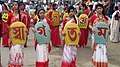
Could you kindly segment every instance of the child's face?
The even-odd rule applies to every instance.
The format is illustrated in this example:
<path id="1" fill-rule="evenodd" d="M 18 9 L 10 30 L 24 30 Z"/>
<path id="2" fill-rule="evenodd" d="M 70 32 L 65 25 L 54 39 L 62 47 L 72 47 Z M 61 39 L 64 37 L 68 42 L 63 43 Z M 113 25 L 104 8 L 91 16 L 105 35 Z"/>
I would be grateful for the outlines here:
<path id="1" fill-rule="evenodd" d="M 13 7 L 11 7 L 15 10 L 18 10 L 18 6 L 17 2 L 14 2 L 13 5 Z"/>
<path id="2" fill-rule="evenodd" d="M 39 15 L 42 20 L 45 16 L 45 12 L 42 10 L 40 10 Z"/>
<path id="3" fill-rule="evenodd" d="M 75 10 L 71 9 L 69 15 L 69 16 L 73 16 L 74 15 L 74 11 Z"/>
<path id="4" fill-rule="evenodd" d="M 103 9 L 102 7 L 98 6 L 96 9 L 97 14 L 98 13 L 102 13 Z"/>

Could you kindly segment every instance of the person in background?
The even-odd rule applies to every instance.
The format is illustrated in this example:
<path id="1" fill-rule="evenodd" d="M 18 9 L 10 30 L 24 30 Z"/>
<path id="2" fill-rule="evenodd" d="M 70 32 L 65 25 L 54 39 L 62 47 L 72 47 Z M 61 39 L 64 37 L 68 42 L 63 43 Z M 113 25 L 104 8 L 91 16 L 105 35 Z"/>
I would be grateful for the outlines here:
<path id="1" fill-rule="evenodd" d="M 111 18 L 112 18 L 112 14 L 113 14 L 115 10 L 113 9 L 115 8 L 114 5 L 116 4 L 112 3 L 109 5 L 109 7 L 106 14 Z M 117 7 L 118 7 L 118 6 L 117 5 Z"/>
<path id="2" fill-rule="evenodd" d="M 74 12 L 75 17 L 77 14 L 77 9 L 75 7 Z"/>
<path id="3" fill-rule="evenodd" d="M 2 46 L 7 47 L 9 47 L 9 35 L 7 27 L 8 23 L 7 24 L 8 19 L 8 16 L 10 12 L 8 8 L 6 7 L 9 7 L 5 4 L 4 3 L 2 7 L 3 9 L 2 13 L 1 11 L 2 14 L 2 18 L 3 16 L 2 21 L 2 34 L 4 34 L 4 36 L 2 38 Z"/>
<path id="4" fill-rule="evenodd" d="M 44 3 L 40 1 L 37 1 L 37 5 L 40 6 L 41 9 L 44 9 Z"/>
<path id="5" fill-rule="evenodd" d="M 118 10 L 115 11 L 112 15 L 112 19 L 110 28 L 111 32 L 110 37 L 110 41 L 114 43 L 118 43 L 119 41 L 119 33 L 120 21 L 120 5 L 119 3 Z"/>
<path id="6" fill-rule="evenodd" d="M 51 32 L 52 30 L 51 34 L 52 38 L 51 36 L 52 43 L 52 46 L 57 47 L 61 46 L 60 45 L 60 38 L 59 25 L 55 26 L 52 26 Z M 52 22 L 53 25 L 54 22 L 53 21 L 57 21 L 57 23 L 60 23 L 59 19 L 60 21 L 60 14 L 56 9 L 58 8 L 57 4 L 53 4 L 53 6 L 52 4 L 53 10 L 48 13 L 48 17 Z M 55 16 L 52 14 L 57 13 L 57 15 Z M 55 18 L 52 18 L 53 17 Z"/>
<path id="7" fill-rule="evenodd" d="M 20 5 L 21 14 L 22 13 L 25 15 L 26 19 L 26 23 L 25 23 L 28 30 L 27 37 L 26 38 L 26 42 L 24 46 L 25 47 L 27 47 L 27 42 L 29 33 L 30 25 L 30 14 L 29 13 L 25 11 L 25 5 L 26 4 L 22 3 Z"/>
<path id="8" fill-rule="evenodd" d="M 35 9 L 35 2 L 33 1 L 31 1 L 30 9 Z"/>
<path id="9" fill-rule="evenodd" d="M 64 11 L 63 9 L 61 16 L 62 14 L 61 18 L 62 16 L 62 20 L 63 20 L 68 17 L 68 5 L 66 3 L 64 6 Z"/>
<path id="10" fill-rule="evenodd" d="M 44 3 L 44 8 L 46 12 L 47 10 L 48 5 Z"/>
<path id="11" fill-rule="evenodd" d="M 80 46 L 85 47 L 86 47 L 88 41 L 89 29 L 89 24 L 86 29 L 84 28 L 80 28 L 81 34 L 79 41 L 79 46 L 82 47 Z M 88 8 L 85 3 L 82 3 L 81 5 L 81 9 L 77 16 L 78 17 L 82 14 L 86 14 L 88 17 L 90 14 L 90 10 L 89 12 Z M 80 19 L 79 21 L 81 21 Z"/>
<path id="12" fill-rule="evenodd" d="M 25 11 L 30 14 L 30 9 L 29 2 L 24 2 L 25 6 Z"/>
<path id="13" fill-rule="evenodd" d="M 39 5 L 38 4 L 35 8 L 36 10 L 34 14 L 37 15 L 38 15 L 38 11 L 41 9 Z"/>

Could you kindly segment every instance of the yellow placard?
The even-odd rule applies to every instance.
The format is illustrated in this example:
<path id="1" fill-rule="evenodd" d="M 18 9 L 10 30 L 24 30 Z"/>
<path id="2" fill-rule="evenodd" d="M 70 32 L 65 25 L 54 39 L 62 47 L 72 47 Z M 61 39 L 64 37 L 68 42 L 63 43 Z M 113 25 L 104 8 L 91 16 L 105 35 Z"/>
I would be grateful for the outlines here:
<path id="1" fill-rule="evenodd" d="M 2 21 L 6 23 L 8 20 L 8 13 L 2 13 Z"/>
<path id="2" fill-rule="evenodd" d="M 52 14 L 52 22 L 53 26 L 59 26 L 60 24 L 60 13 L 58 11 L 54 11 Z"/>
<path id="3" fill-rule="evenodd" d="M 27 29 L 24 23 L 20 22 L 15 22 L 11 24 L 10 29 L 11 27 L 10 33 L 10 37 L 12 41 L 12 44 L 15 45 L 19 44 L 24 45 L 26 41 L 26 39 L 27 31 L 26 33 Z"/>
<path id="4" fill-rule="evenodd" d="M 81 14 L 79 17 L 79 24 L 80 28 L 85 28 L 86 29 L 88 25 L 88 16 L 85 14 Z"/>
<path id="5" fill-rule="evenodd" d="M 63 20 L 69 16 L 68 12 L 67 14 L 66 12 L 63 16 Z"/>
<path id="6" fill-rule="evenodd" d="M 77 24 L 73 23 L 69 23 L 65 25 L 64 30 L 65 35 L 66 33 L 65 40 L 66 45 L 78 45 L 79 40 L 79 36 L 80 30 Z"/>

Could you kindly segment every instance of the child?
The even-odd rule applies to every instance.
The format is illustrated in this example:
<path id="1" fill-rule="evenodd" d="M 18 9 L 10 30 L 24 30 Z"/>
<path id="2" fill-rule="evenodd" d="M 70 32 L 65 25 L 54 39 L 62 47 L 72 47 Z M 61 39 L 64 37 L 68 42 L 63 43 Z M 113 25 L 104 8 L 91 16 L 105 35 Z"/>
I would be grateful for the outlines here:
<path id="1" fill-rule="evenodd" d="M 64 50 L 62 60 L 61 67 L 76 67 L 76 56 L 77 50 L 77 46 L 67 46 L 67 43 L 66 45 L 64 41 Z M 71 23 L 72 22 L 77 24 L 77 20 L 74 15 L 74 7 L 72 6 L 71 5 L 68 9 L 68 11 L 69 17 L 63 20 L 63 24 L 62 29 L 63 30 L 65 25 L 68 23 Z M 65 33 L 63 32 L 62 31 L 62 35 L 65 36 Z"/>
<path id="2" fill-rule="evenodd" d="M 37 39 L 36 41 L 36 37 L 34 41 L 35 43 L 36 57 L 36 67 L 48 67 L 49 65 L 49 60 L 48 55 L 49 51 L 48 53 L 49 49 L 49 43 L 43 44 L 38 44 Z M 51 29 L 51 25 L 52 25 L 50 20 L 49 19 L 45 17 L 45 10 L 44 9 L 40 9 L 38 12 L 38 20 L 37 18 L 35 23 L 34 21 L 34 25 L 38 22 L 36 21 L 42 22 L 40 21 L 44 21 L 48 23 Z M 36 31 L 33 26 L 32 28 L 32 30 L 35 34 Z"/>

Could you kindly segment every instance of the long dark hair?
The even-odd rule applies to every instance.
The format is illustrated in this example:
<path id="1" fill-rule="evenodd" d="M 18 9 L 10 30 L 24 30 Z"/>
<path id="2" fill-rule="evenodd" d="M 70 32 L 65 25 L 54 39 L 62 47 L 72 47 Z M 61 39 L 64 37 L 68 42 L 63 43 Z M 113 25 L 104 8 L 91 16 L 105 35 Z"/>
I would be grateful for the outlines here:
<path id="1" fill-rule="evenodd" d="M 37 15 L 38 11 L 38 9 L 39 5 L 38 4 L 35 8 L 36 12 L 35 10 L 35 15 Z"/>
<path id="2" fill-rule="evenodd" d="M 42 11 L 46 12 L 45 11 L 44 9 L 40 9 L 38 12 L 38 17 L 40 22 L 40 14 L 39 16 L 40 11 L 44 10 Z"/>
<path id="3" fill-rule="evenodd" d="M 21 2 L 20 5 L 20 6 L 24 6 L 24 10 L 25 8 L 25 4 Z"/>
<path id="4" fill-rule="evenodd" d="M 73 6 L 69 6 L 71 7 L 68 7 L 68 15 L 70 12 L 70 10 L 73 10 L 73 12 L 75 8 Z M 76 24 L 77 22 L 77 21 L 75 17 L 75 15 L 73 15 L 73 17 L 75 21 Z"/>
<path id="5" fill-rule="evenodd" d="M 87 8 L 87 7 L 85 3 L 80 4 L 84 7 L 85 7 L 86 10 Z"/>
<path id="6" fill-rule="evenodd" d="M 95 10 L 96 9 L 99 7 L 101 7 L 103 9 L 102 13 L 105 19 L 108 20 L 108 19 L 105 15 L 105 10 L 103 5 L 99 3 L 95 6 Z"/>

